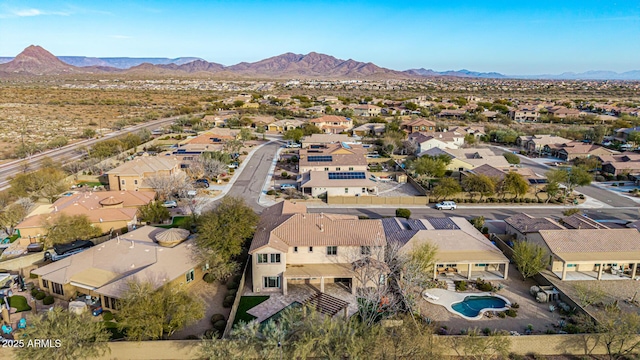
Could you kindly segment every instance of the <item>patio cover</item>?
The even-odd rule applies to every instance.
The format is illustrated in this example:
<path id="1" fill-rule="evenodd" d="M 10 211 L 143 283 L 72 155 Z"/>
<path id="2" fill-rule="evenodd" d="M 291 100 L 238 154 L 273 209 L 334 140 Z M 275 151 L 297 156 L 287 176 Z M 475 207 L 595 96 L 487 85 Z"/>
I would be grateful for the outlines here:
<path id="1" fill-rule="evenodd" d="M 315 278 L 326 277 L 328 278 L 353 277 L 352 264 L 311 264 L 309 265 L 287 265 L 287 268 L 284 273 L 284 278 Z"/>

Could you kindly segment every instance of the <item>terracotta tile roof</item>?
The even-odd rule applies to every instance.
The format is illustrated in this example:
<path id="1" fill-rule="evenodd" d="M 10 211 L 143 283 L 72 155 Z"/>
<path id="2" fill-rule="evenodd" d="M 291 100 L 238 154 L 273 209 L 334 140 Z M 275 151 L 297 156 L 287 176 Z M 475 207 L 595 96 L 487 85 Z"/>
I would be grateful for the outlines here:
<path id="1" fill-rule="evenodd" d="M 334 115 L 326 115 L 321 117 L 313 119 L 309 119 L 308 122 L 315 123 L 336 122 L 348 122 L 352 121 L 346 118 L 346 117 Z"/>
<path id="2" fill-rule="evenodd" d="M 505 219 L 505 223 L 512 226 L 519 232 L 524 234 L 527 233 L 538 232 L 542 230 L 555 230 L 566 229 L 556 222 L 548 218 L 535 218 L 525 213 L 520 213 Z"/>
<path id="3" fill-rule="evenodd" d="M 635 229 L 626 229 L 586 229 L 576 230 L 572 229 L 568 230 L 540 230 L 540 235 L 553 254 L 566 261 L 631 261 L 640 262 L 640 233 Z"/>
<path id="4" fill-rule="evenodd" d="M 359 220 L 357 216 L 349 215 L 314 213 L 307 213 L 304 205 L 277 204 L 263 211 L 249 253 L 253 254 L 258 249 L 267 246 L 286 252 L 290 246 L 372 246 L 385 245 L 384 230 L 380 220 Z"/>

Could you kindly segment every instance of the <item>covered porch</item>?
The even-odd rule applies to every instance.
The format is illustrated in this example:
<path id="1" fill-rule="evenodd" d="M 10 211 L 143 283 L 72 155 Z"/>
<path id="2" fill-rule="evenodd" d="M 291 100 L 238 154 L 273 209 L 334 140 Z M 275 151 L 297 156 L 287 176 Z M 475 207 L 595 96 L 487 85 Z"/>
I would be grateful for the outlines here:
<path id="1" fill-rule="evenodd" d="M 461 280 L 470 280 L 479 278 L 485 280 L 508 280 L 509 262 L 469 262 L 447 263 L 436 263 L 433 276 L 434 280 L 442 279 Z"/>
<path id="2" fill-rule="evenodd" d="M 564 281 L 591 280 L 626 280 L 636 278 L 638 269 L 638 262 L 616 262 L 606 261 L 597 263 L 591 262 L 564 261 L 563 260 L 554 261 L 552 271 L 557 277 Z"/>
<path id="3" fill-rule="evenodd" d="M 307 264 L 305 265 L 288 265 L 282 277 L 282 291 L 285 296 L 288 292 L 288 284 L 303 284 L 312 285 L 317 284 L 321 293 L 325 293 L 325 284 L 330 283 L 336 283 L 348 288 L 351 294 L 355 294 L 356 287 L 354 283 L 354 273 L 352 269 L 352 264 Z"/>

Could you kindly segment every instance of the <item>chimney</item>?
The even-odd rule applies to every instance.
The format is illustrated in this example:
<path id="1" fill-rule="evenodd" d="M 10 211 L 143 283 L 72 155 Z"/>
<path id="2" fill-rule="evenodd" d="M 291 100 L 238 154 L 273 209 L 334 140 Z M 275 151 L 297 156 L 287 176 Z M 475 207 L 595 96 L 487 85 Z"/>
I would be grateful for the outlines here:
<path id="1" fill-rule="evenodd" d="M 320 224 L 320 231 L 323 232 L 324 232 L 323 224 Z"/>

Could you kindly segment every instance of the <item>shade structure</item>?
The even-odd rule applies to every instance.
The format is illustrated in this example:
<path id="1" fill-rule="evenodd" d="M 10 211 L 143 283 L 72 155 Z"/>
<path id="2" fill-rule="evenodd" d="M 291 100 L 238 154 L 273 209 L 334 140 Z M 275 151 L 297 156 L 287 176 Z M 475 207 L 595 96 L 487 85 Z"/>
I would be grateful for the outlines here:
<path id="1" fill-rule="evenodd" d="M 172 247 L 178 244 L 183 241 L 189 236 L 190 232 L 185 229 L 176 228 L 172 228 L 161 232 L 156 235 L 155 238 L 159 245 L 167 247 Z"/>
<path id="2" fill-rule="evenodd" d="M 69 304 L 68 309 L 69 307 L 69 312 L 77 314 L 81 314 L 87 310 L 87 304 L 83 302 L 79 301 L 70 301 Z"/>

